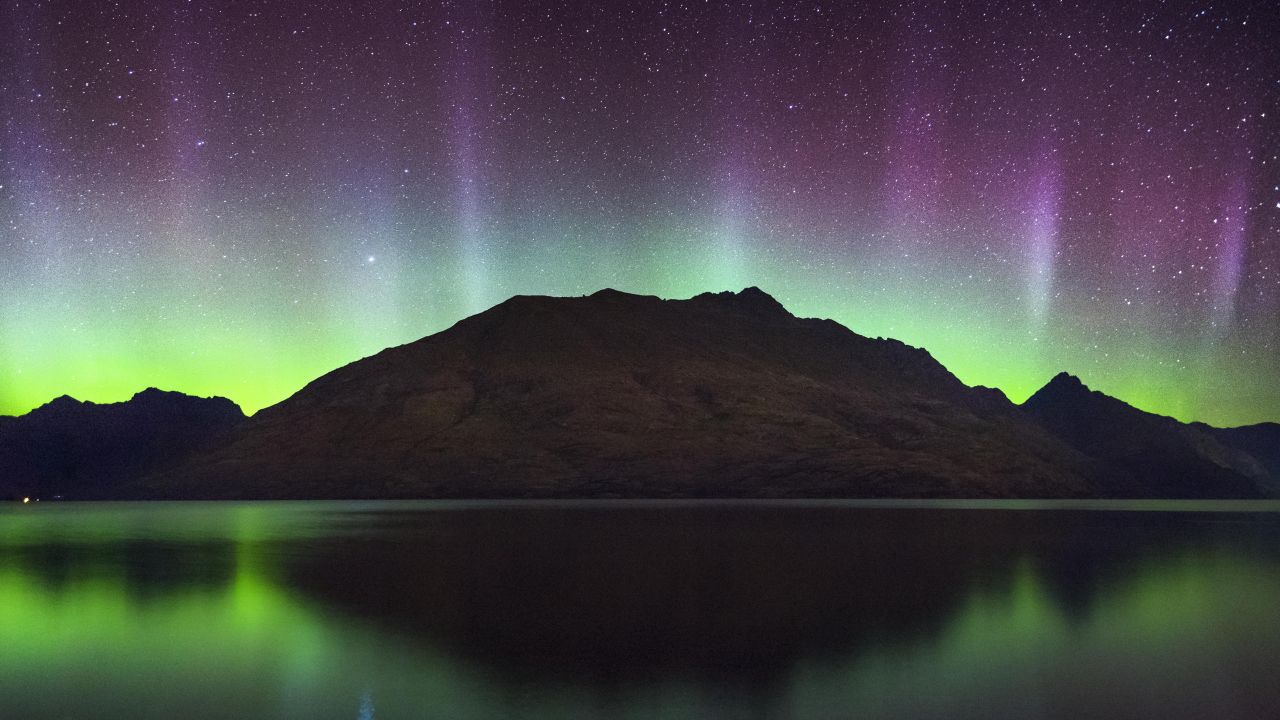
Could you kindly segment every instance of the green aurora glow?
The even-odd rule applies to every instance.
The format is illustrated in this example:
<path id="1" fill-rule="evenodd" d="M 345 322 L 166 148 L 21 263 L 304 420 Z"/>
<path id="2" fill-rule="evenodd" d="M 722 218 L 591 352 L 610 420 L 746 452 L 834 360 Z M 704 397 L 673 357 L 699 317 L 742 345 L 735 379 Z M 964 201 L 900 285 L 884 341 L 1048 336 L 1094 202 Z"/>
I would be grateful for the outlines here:
<path id="1" fill-rule="evenodd" d="M 761 286 L 799 316 L 829 317 L 864 335 L 896 338 L 927 349 L 965 383 L 998 387 L 1019 403 L 1062 369 L 1081 376 L 1090 386 L 1152 412 L 1228 426 L 1280 419 L 1280 384 L 1265 381 L 1280 376 L 1280 359 L 1251 356 L 1248 345 L 1228 338 L 1213 346 L 1194 333 L 1179 337 L 1123 331 L 1103 334 L 1096 325 L 1065 314 L 1038 328 L 1029 314 L 1010 309 L 1001 293 L 1007 278 L 974 274 L 974 280 L 950 285 L 945 294 L 920 294 L 916 278 L 941 272 L 923 262 L 890 274 L 883 265 L 807 268 L 770 266 L 767 258 L 751 257 L 740 273 L 693 273 L 689 269 L 717 267 L 697 233 L 693 242 L 681 242 L 672 235 L 652 242 L 653 258 L 648 267 L 618 263 L 621 271 L 555 246 L 501 263 L 520 271 L 494 272 L 481 296 L 471 303 L 449 282 L 456 269 L 379 257 L 357 280 L 342 281 L 338 272 L 324 290 L 299 299 L 271 269 L 247 269 L 235 280 L 213 290 L 199 273 L 152 278 L 135 287 L 122 302 L 103 302 L 98 277 L 46 289 L 39 301 L 0 294 L 7 307 L 30 310 L 0 316 L 0 413 L 20 414 L 61 394 L 97 402 L 117 402 L 148 386 L 232 398 L 250 413 L 283 399 L 323 373 L 380 350 L 440 331 L 463 317 L 513 294 L 585 295 L 606 286 L 681 299 L 708 290 Z M 569 266 L 571 277 L 556 277 L 550 268 Z M 49 323 L 50 308 L 57 308 L 63 323 Z M 1132 321 L 1158 328 L 1161 317 Z"/>
<path id="2" fill-rule="evenodd" d="M 21 414 L 61 394 L 105 403 L 149 387 L 229 397 L 251 412 L 279 401 L 329 369 L 440 330 L 515 294 L 585 295 L 605 287 L 672 298 L 756 285 L 802 316 L 830 317 L 859 333 L 922 345 L 966 383 L 998 387 L 1019 402 L 1061 370 L 1145 410 L 1224 426 L 1280 420 L 1280 125 L 1273 14 L 1266 3 L 1189 12 L 1175 3 L 989 4 L 768 4 L 751 12 L 713 3 L 577 12 L 556 3 L 443 4 L 274 2 L 267 7 L 190 5 L 157 14 L 147 3 L 50 2 L 17 4 L 1 15 L 0 188 L 0 414 Z"/>

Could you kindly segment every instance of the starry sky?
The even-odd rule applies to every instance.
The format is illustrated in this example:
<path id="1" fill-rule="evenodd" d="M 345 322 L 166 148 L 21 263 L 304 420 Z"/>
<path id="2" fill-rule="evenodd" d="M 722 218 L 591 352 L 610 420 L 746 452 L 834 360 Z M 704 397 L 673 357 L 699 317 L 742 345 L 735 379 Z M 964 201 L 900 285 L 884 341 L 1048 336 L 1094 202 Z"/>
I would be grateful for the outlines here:
<path id="1" fill-rule="evenodd" d="M 927 348 L 965 382 L 999 387 L 1019 402 L 1061 369 L 1146 410 L 1225 426 L 1280 419 L 1280 7 L 1273 2 L 718 2 L 334 2 L 330 0 L 5 0 L 0 10 L 0 413 L 18 414 L 61 394 L 112 402 L 148 386 L 232 397 L 250 412 L 282 399 L 333 367 L 436 331 L 515 294 L 584 294 L 606 287 L 673 298 L 757 284 L 801 316 L 830 317 L 865 335 L 895 337 Z"/>

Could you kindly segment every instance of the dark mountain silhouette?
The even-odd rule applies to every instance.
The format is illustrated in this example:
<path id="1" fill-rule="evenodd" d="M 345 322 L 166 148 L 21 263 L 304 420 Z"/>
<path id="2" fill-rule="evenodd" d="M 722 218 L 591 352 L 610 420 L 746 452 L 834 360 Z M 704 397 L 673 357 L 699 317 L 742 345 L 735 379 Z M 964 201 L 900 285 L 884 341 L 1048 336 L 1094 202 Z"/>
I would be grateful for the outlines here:
<path id="1" fill-rule="evenodd" d="M 1250 455 L 1258 461 L 1268 476 L 1261 484 L 1265 493 L 1273 497 L 1280 497 L 1280 424 L 1268 423 L 1230 428 L 1216 428 L 1196 422 L 1196 428 L 1209 434 L 1224 445 Z"/>
<path id="2" fill-rule="evenodd" d="M 324 375 L 284 402 L 262 411 L 236 429 L 228 441 L 134 487 L 138 495 L 168 497 L 881 497 L 1257 497 L 1266 478 L 1257 459 L 1188 426 L 1136 410 L 1060 376 L 1021 409 L 996 390 L 966 387 L 925 351 L 896 341 L 863 337 L 830 320 L 798 319 L 758 288 L 671 301 L 608 290 L 580 298 L 516 297 L 436 335 L 380 353 Z"/>
<path id="3" fill-rule="evenodd" d="M 121 403 L 97 404 L 62 396 L 18 418 L 0 417 L 0 497 L 32 497 L 104 498 L 117 496 L 120 482 L 134 481 L 217 441 L 245 418 L 237 405 L 223 398 L 197 398 L 178 393 L 148 389 Z"/>
<path id="4" fill-rule="evenodd" d="M 926 352 L 894 340 L 865 338 L 832 321 L 795 318 L 765 292 L 750 288 L 674 301 L 607 290 L 579 298 L 516 297 L 437 334 L 353 363 L 314 381 L 292 397 L 247 419 L 231 401 L 147 390 L 125 403 L 99 405 L 62 397 L 19 418 L 0 417 L 0 495 L 82 498 L 544 497 L 1280 497 L 1280 424 L 1221 429 L 1146 413 L 1088 388 L 1064 372 L 1019 407 L 995 389 L 966 387 Z"/>
<path id="5" fill-rule="evenodd" d="M 1222 441 L 1218 430 L 1202 425 L 1184 424 L 1172 418 L 1144 412 L 1112 397 L 1089 389 L 1076 377 L 1062 372 L 1025 402 L 1023 407 L 1049 431 L 1083 453 L 1103 461 L 1123 471 L 1113 488 L 1116 495 L 1140 497 L 1155 496 L 1186 497 L 1200 495 L 1216 497 L 1248 497 L 1269 483 L 1269 473 L 1260 460 L 1240 447 Z"/>

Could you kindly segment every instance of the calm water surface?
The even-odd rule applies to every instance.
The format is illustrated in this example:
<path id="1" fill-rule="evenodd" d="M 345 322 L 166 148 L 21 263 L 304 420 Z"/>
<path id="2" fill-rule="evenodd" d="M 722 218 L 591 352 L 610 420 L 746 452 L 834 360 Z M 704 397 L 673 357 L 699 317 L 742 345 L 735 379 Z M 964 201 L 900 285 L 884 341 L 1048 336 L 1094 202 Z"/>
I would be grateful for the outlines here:
<path id="1" fill-rule="evenodd" d="M 51 504 L 0 507 L 0 718 L 1065 718 L 1275 718 L 1280 708 L 1280 505 L 1153 503 L 1054 505 L 1028 503 L 441 503 Z"/>

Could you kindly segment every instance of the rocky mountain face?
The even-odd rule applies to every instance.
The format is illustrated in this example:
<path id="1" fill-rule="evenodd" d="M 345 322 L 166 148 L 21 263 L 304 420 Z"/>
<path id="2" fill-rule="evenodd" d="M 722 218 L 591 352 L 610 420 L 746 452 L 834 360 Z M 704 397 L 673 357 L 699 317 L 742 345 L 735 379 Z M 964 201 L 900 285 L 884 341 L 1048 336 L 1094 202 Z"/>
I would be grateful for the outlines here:
<path id="1" fill-rule="evenodd" d="M 103 404 L 84 402 L 63 396 L 20 417 L 0 417 L 0 497 L 23 497 L 85 499 L 117 497 L 121 482 L 133 482 L 220 440 L 245 418 L 237 405 L 223 398 L 197 398 L 178 393 L 148 389 L 121 403 Z"/>
<path id="2" fill-rule="evenodd" d="M 895 341 L 863 337 L 831 321 L 795 318 L 767 294 L 753 288 L 674 301 L 607 290 L 580 298 L 517 297 L 431 337 L 377 354 L 321 377 L 291 398 L 247 420 L 228 443 L 142 485 L 144 494 L 181 497 L 909 497 L 1258 496 L 1257 486 L 1230 463 L 1245 460 L 1224 453 L 1161 482 L 1159 473 L 1123 452 L 1103 452 L 1069 433 L 1074 424 L 1044 421 L 1049 395 L 1021 410 L 996 390 L 966 387 L 926 352 Z M 1206 439 L 1205 454 L 1222 448 Z"/>

